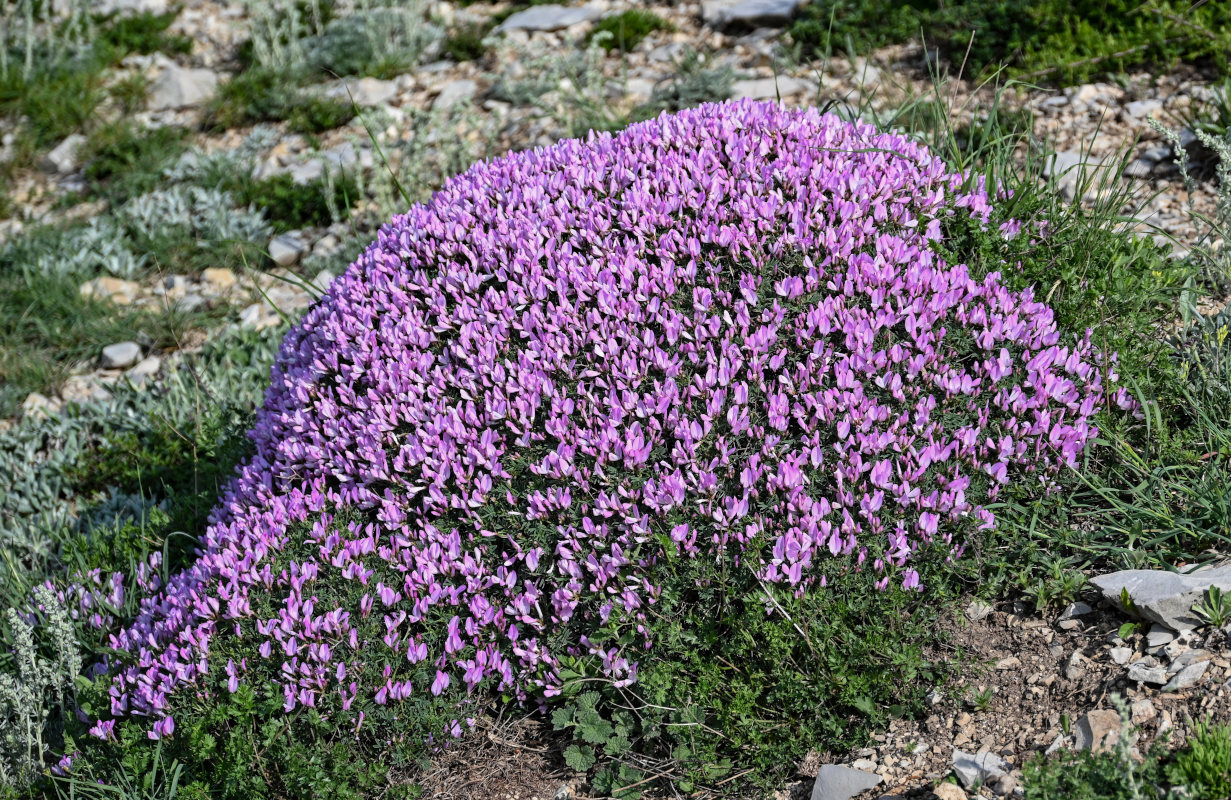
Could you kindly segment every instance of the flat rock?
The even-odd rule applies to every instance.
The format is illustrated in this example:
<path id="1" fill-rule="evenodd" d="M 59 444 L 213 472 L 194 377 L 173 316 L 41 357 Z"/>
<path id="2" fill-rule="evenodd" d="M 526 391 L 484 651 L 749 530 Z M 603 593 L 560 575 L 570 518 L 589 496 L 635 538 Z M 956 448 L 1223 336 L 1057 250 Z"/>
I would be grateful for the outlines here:
<path id="1" fill-rule="evenodd" d="M 1160 666 L 1150 666 L 1142 662 L 1137 662 L 1130 665 L 1127 670 L 1127 676 L 1133 681 L 1160 685 L 1167 682 L 1167 673 L 1166 669 Z"/>
<path id="2" fill-rule="evenodd" d="M 1126 665 L 1132 656 L 1134 651 L 1130 648 L 1126 647 L 1113 647 L 1109 652 L 1112 661 L 1118 665 Z"/>
<path id="3" fill-rule="evenodd" d="M 702 20 L 704 24 L 717 29 L 723 29 L 731 27 L 782 27 L 790 23 L 806 0 L 702 0 Z"/>
<path id="4" fill-rule="evenodd" d="M 597 4 L 591 4 L 575 7 L 551 4 L 534 6 L 513 14 L 496 28 L 496 32 L 516 31 L 537 32 L 546 32 L 555 31 L 598 19 L 605 13 L 605 9 Z"/>
<path id="5" fill-rule="evenodd" d="M 1182 574 L 1161 570 L 1127 570 L 1096 577 L 1091 581 L 1109 601 L 1119 605 L 1122 590 L 1126 590 L 1137 612 L 1144 618 L 1174 631 L 1188 630 L 1202 626 L 1203 621 L 1192 612 L 1192 607 L 1199 601 L 1210 586 L 1217 586 L 1224 591 L 1231 591 L 1231 564 L 1196 571 L 1188 574 Z"/>
<path id="6" fill-rule="evenodd" d="M 735 81 L 732 87 L 732 98 L 737 99 L 772 100 L 780 97 L 784 98 L 817 91 L 816 84 L 809 81 L 788 76 L 780 76 L 776 78 L 770 78 Z"/>
<path id="7" fill-rule="evenodd" d="M 80 291 L 82 298 L 98 300 L 106 300 L 119 305 L 129 305 L 140 295 L 141 287 L 137 283 L 110 276 L 101 276 L 81 284 Z"/>
<path id="8" fill-rule="evenodd" d="M 875 774 L 845 766 L 829 764 L 821 766 L 818 772 L 811 796 L 811 800 L 847 800 L 878 785 L 882 779 Z"/>
<path id="9" fill-rule="evenodd" d="M 460 79 L 450 81 L 442 85 L 438 94 L 433 103 L 433 109 L 447 110 L 463 102 L 472 100 L 478 92 L 478 85 L 476 81 L 467 79 Z"/>
<path id="10" fill-rule="evenodd" d="M 299 232 L 289 232 L 273 237 L 268 246 L 268 251 L 271 258 L 277 265 L 284 267 L 290 266 L 298 262 L 303 255 L 309 251 L 309 247 Z"/>
<path id="11" fill-rule="evenodd" d="M 1060 615 L 1059 620 L 1067 620 L 1092 613 L 1094 609 L 1086 603 L 1080 601 L 1069 604 Z"/>
<path id="12" fill-rule="evenodd" d="M 1167 692 L 1178 691 L 1194 686 L 1204 675 L 1210 665 L 1209 660 L 1193 663 L 1183 668 L 1163 686 L 1161 691 Z"/>
<path id="13" fill-rule="evenodd" d="M 1111 710 L 1098 710 L 1089 712 L 1078 719 L 1074 726 L 1075 744 L 1077 749 L 1091 751 L 1095 753 L 1107 751 L 1119 741 L 1121 726 L 1119 714 Z"/>
<path id="14" fill-rule="evenodd" d="M 968 788 L 986 783 L 995 778 L 1006 775 L 1011 771 L 1010 765 L 997 755 L 989 751 L 973 754 L 959 750 L 954 750 L 952 758 L 953 771 L 964 787 Z"/>
<path id="15" fill-rule="evenodd" d="M 1141 121 L 1154 115 L 1163 109 L 1163 102 L 1153 99 L 1149 99 L 1131 102 L 1124 105 L 1123 110 L 1124 114 L 1130 119 L 1134 121 Z"/>
<path id="16" fill-rule="evenodd" d="M 75 171 L 81 166 L 79 155 L 81 148 L 87 141 L 85 136 L 80 134 L 71 134 L 64 139 L 52 150 L 46 155 L 40 163 L 41 168 L 46 172 L 57 175 L 65 175 Z"/>
<path id="17" fill-rule="evenodd" d="M 140 385 L 159 372 L 162 362 L 160 358 L 156 356 L 148 356 L 137 363 L 125 372 L 125 377 L 135 384 Z"/>
<path id="18" fill-rule="evenodd" d="M 360 107 L 374 107 L 387 104 L 397 97 L 398 91 L 397 80 L 382 80 L 371 77 L 365 77 L 355 80 L 347 80 L 332 88 L 327 94 L 332 97 L 348 102 L 353 100 L 354 104 Z"/>
<path id="19" fill-rule="evenodd" d="M 214 290 L 221 292 L 228 291 L 236 285 L 237 279 L 234 273 L 231 269 L 223 267 L 214 267 L 203 269 L 200 280 Z"/>
<path id="20" fill-rule="evenodd" d="M 106 369 L 124 369 L 132 366 L 141 359 L 142 353 L 141 347 L 135 342 L 127 341 L 110 345 L 103 348 L 100 362 L 102 367 Z"/>
<path id="21" fill-rule="evenodd" d="M 109 14 L 117 12 L 122 15 L 127 15 L 145 13 L 160 15 L 166 13 L 168 6 L 167 0 L 96 0 L 91 11 L 98 14 Z"/>
<path id="22" fill-rule="evenodd" d="M 978 621 L 988 616 L 994 610 L 991 606 L 979 600 L 973 600 L 967 607 L 964 612 L 967 618 L 971 621 Z"/>
<path id="23" fill-rule="evenodd" d="M 199 105 L 213 98 L 217 90 L 218 76 L 213 70 L 185 68 L 173 64 L 166 67 L 152 85 L 146 107 L 153 111 L 187 108 Z"/>

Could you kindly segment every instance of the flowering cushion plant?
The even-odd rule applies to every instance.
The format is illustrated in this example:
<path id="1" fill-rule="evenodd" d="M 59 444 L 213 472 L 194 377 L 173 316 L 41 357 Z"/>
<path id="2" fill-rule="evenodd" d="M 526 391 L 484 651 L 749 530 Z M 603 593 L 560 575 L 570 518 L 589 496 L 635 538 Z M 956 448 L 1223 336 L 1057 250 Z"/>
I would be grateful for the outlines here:
<path id="1" fill-rule="evenodd" d="M 1083 454 L 1111 372 L 1086 337 L 1067 342 L 1044 304 L 941 258 L 932 246 L 955 215 L 991 220 L 989 194 L 911 140 L 812 111 L 741 102 L 713 105 L 477 165 L 391 224 L 285 338 L 252 436 L 256 449 L 213 514 L 197 563 L 149 593 L 136 619 L 112 638 L 122 658 L 110 681 L 111 715 L 152 717 L 150 738 L 173 735 L 175 702 L 257 682 L 276 685 L 287 713 L 308 706 L 360 728 L 366 715 L 432 697 L 460 699 L 482 685 L 519 698 L 549 698 L 561 691 L 561 660 L 588 653 L 617 687 L 636 681 L 638 652 L 653 645 L 643 621 L 662 593 L 657 564 L 685 558 L 754 574 L 771 615 L 778 597 L 823 591 L 836 570 L 867 570 L 880 588 L 921 589 L 913 564 L 923 551 L 958 557 L 969 532 L 996 524 L 986 505 L 1010 479 L 1044 483 Z M 462 722 L 442 717 L 441 729 L 459 736 Z M 614 625 L 635 635 L 607 637 Z"/>

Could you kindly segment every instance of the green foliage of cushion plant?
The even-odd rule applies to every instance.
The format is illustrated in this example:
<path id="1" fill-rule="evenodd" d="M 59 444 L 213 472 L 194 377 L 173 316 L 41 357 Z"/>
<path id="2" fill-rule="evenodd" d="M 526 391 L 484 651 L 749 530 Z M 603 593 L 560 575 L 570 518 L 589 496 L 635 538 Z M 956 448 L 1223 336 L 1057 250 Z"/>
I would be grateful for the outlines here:
<path id="1" fill-rule="evenodd" d="M 491 22 L 484 23 L 472 23 L 458 28 L 452 32 L 443 40 L 441 48 L 442 53 L 458 62 L 477 60 L 485 54 L 486 48 L 482 41 L 494 27 Z"/>
<path id="2" fill-rule="evenodd" d="M 146 130 L 137 129 L 131 122 L 123 121 L 109 124 L 93 131 L 80 155 L 85 164 L 84 175 L 93 185 L 93 192 L 107 197 L 114 202 L 120 202 L 152 190 L 164 180 L 162 168 L 187 149 L 187 131 L 181 128 L 168 126 Z"/>
<path id="3" fill-rule="evenodd" d="M 1184 747 L 1176 753 L 1167 770 L 1168 777 L 1174 784 L 1185 786 L 1200 800 L 1218 800 L 1231 796 L 1231 727 L 1225 725 L 1214 726 L 1206 722 L 1197 725 Z"/>
<path id="4" fill-rule="evenodd" d="M 593 41 L 601 35 L 608 34 L 601 41 L 604 48 L 610 51 L 630 52 L 649 34 L 656 31 L 668 31 L 673 29 L 672 24 L 652 12 L 640 9 L 631 9 L 602 18 L 586 36 L 585 42 Z"/>
<path id="5" fill-rule="evenodd" d="M 1142 66 L 1165 70 L 1180 61 L 1224 68 L 1231 43 L 1231 8 L 1224 3 L 1191 3 L 1171 0 L 1042 0 L 960 0 L 951 3 L 934 0 L 875 0 L 866 3 L 849 0 L 821 0 L 808 6 L 790 31 L 793 39 L 808 55 L 839 51 L 857 53 L 922 36 L 929 46 L 938 46 L 956 68 L 964 62 L 968 74 L 982 74 L 1004 62 L 1012 74 L 1079 84 L 1091 76 Z"/>
<path id="6" fill-rule="evenodd" d="M 359 198 L 358 186 L 353 176 L 343 173 L 338 178 L 318 179 L 297 185 L 289 173 L 282 173 L 266 178 L 244 181 L 234 188 L 240 203 L 251 204 L 264 211 L 277 230 L 283 231 L 315 226 L 325 226 L 333 222 L 333 209 L 348 210 Z"/>
<path id="7" fill-rule="evenodd" d="M 135 13 L 122 14 L 116 13 L 97 18 L 99 32 L 97 41 L 121 55 L 132 53 L 148 54 L 155 52 L 170 54 L 189 54 L 192 49 L 192 38 L 181 34 L 167 34 L 166 30 L 176 19 L 178 11 L 156 14 L 148 10 Z"/>
<path id="8" fill-rule="evenodd" d="M 213 127 L 225 129 L 261 122 L 288 121 L 292 130 L 307 134 L 316 134 L 338 127 L 350 121 L 355 115 L 353 104 L 348 101 L 328 99 L 299 88 L 297 79 L 274 70 L 254 67 L 239 74 L 222 85 L 217 96 L 208 109 L 209 124 Z"/>

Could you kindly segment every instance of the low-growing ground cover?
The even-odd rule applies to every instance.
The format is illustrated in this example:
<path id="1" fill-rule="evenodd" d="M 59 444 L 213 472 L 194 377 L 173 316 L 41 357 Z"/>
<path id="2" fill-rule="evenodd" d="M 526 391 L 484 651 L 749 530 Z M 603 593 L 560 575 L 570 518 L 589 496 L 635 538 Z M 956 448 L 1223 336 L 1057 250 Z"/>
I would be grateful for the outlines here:
<path id="1" fill-rule="evenodd" d="M 224 792 L 295 791 L 314 752 L 326 746 L 324 773 L 342 792 L 390 780 L 381 770 L 355 772 L 354 746 L 373 764 L 413 762 L 430 738 L 463 734 L 466 698 L 492 691 L 556 708 L 552 721 L 578 737 L 565 756 L 608 791 L 645 780 L 634 758 L 670 758 L 680 788 L 715 785 L 731 775 L 771 783 L 810 746 L 839 747 L 860 726 L 912 711 L 947 667 L 921 661 L 930 611 L 964 569 L 951 563 L 995 525 L 987 504 L 1012 484 L 1017 498 L 1044 496 L 1062 467 L 1077 465 L 1116 369 L 1088 337 L 1061 333 L 1048 307 L 1000 285 L 1000 267 L 1029 247 L 1032 222 L 993 215 L 992 197 L 910 141 L 820 116 L 744 104 L 705 107 L 597 139 L 481 165 L 401 221 L 426 238 L 388 229 L 286 341 L 255 429 L 256 454 L 210 524 L 201 561 L 159 586 L 113 646 L 137 659 L 87 692 L 94 743 L 77 731 L 78 775 L 132 761 L 152 738 L 201 786 Z M 567 241 L 543 243 L 535 180 L 566 198 L 598 192 L 599 201 L 552 211 Z M 257 720 L 284 742 L 279 768 L 254 769 L 245 732 Z M 487 236 L 476 236 L 474 212 L 498 201 L 506 220 Z M 538 289 L 543 258 L 552 258 L 572 281 Z M 481 250 L 462 251 L 449 232 L 464 224 Z M 524 309 L 512 330 L 497 316 L 506 303 Z M 660 232 L 656 249 L 642 250 L 640 229 Z M 773 201 L 743 199 L 768 180 Z M 621 282 L 646 299 L 621 302 Z M 585 253 L 609 254 L 597 270 Z"/>
<path id="2" fill-rule="evenodd" d="M 549 714 L 537 715 L 535 702 L 526 707 L 559 736 L 550 745 L 593 794 L 692 791 L 721 793 L 778 786 L 812 745 L 837 758 L 870 743 L 868 737 L 900 718 L 921 718 L 938 695 L 967 693 L 957 686 L 970 666 L 961 654 L 946 649 L 954 601 L 976 591 L 988 599 L 1019 596 L 1045 609 L 1077 599 L 1085 571 L 1115 566 L 1164 565 L 1204 560 L 1226 545 L 1224 403 L 1223 320 L 1190 317 L 1197 294 L 1219 292 L 1218 258 L 1171 259 L 1155 243 L 1129 237 L 1116 226 L 1115 212 L 1124 205 L 1114 193 L 1092 210 L 1058 201 L 1053 181 L 1039 182 L 1043 154 L 1029 138 L 1030 120 L 1001 109 L 954 130 L 950 126 L 951 108 L 939 102 L 892 110 L 847 107 L 843 113 L 863 113 L 884 128 L 900 128 L 925 138 L 953 173 L 969 170 L 1010 191 L 990 193 L 992 216 L 986 228 L 959 212 L 941 222 L 940 237 L 926 245 L 951 264 L 966 263 L 975 282 L 996 271 L 1012 293 L 1030 288 L 1053 311 L 1059 335 L 1077 342 L 1087 328 L 1095 329 L 1089 352 L 1117 352 L 1117 363 L 1103 362 L 1096 372 L 1105 381 L 1113 369 L 1141 405 L 1140 411 L 1121 394 L 1124 409 L 1104 399 L 1090 411 L 1100 434 L 1083 451 L 1076 470 L 1065 468 L 1052 477 L 1060 491 L 1047 495 L 1029 481 L 1011 480 L 987 508 L 997 519 L 996 529 L 965 533 L 968 546 L 960 559 L 946 559 L 946 547 L 938 547 L 934 558 L 914 558 L 925 593 L 876 586 L 886 576 L 876 570 L 874 555 L 864 561 L 864 570 L 825 572 L 826 589 L 797 597 L 747 566 L 748 552 L 738 562 L 723 549 L 713 563 L 690 558 L 622 565 L 654 586 L 671 587 L 629 614 L 622 592 L 608 620 L 632 617 L 633 638 L 614 621 L 571 652 L 567 651 L 588 610 L 602 618 L 602 604 L 584 604 L 542 648 L 562 649 L 556 673 L 566 677 L 557 696 L 534 695 L 547 702 Z M 78 569 L 100 570 L 86 579 L 96 616 L 77 606 L 66 621 L 46 596 L 34 598 L 45 610 L 35 616 L 0 622 L 9 648 L 1 658 L 8 673 L 19 678 L 22 701 L 6 706 L 21 711 L 14 729 L 37 730 L 44 738 L 32 749 L 29 737 L 7 739 L 0 745 L 9 763 L 25 763 L 22 781 L 46 773 L 63 753 L 72 753 L 68 777 L 36 783 L 33 793 L 49 795 L 61 789 L 89 795 L 99 779 L 130 795 L 248 796 L 276 791 L 290 797 L 324 793 L 341 796 L 414 793 L 424 774 L 421 756 L 440 762 L 439 754 L 421 748 L 422 732 L 446 733 L 433 743 L 450 742 L 455 721 L 464 733 L 471 719 L 520 710 L 515 692 L 466 691 L 466 673 L 447 657 L 470 659 L 463 651 L 451 652 L 447 613 L 420 624 L 434 633 L 432 656 L 446 656 L 440 665 L 420 661 L 421 675 L 408 660 L 388 676 L 370 664 L 342 658 L 350 643 L 326 639 L 335 661 L 346 663 L 347 679 L 370 691 L 343 711 L 344 698 L 323 695 L 294 693 L 294 709 L 282 687 L 291 680 L 276 669 L 278 650 L 266 661 L 258 643 L 227 630 L 215 631 L 205 663 L 184 664 L 184 675 L 197 668 L 207 672 L 198 689 L 170 694 L 174 721 L 151 731 L 151 720 L 121 721 L 110 732 L 118 741 L 101 743 L 70 710 L 78 709 L 92 721 L 108 717 L 112 701 L 104 675 L 93 686 L 75 685 L 70 677 L 104 655 L 116 671 L 142 669 L 109 649 L 108 635 L 151 613 L 135 607 L 146 595 L 160 597 L 171 576 L 197 562 L 193 548 L 206 540 L 208 512 L 218 506 L 223 482 L 237 462 L 252 456 L 244 431 L 268 377 L 272 340 L 238 337 L 189 364 L 243 376 L 226 379 L 243 385 L 229 402 L 227 388 L 208 396 L 197 379 L 154 400 L 134 400 L 126 392 L 103 412 L 69 408 L 64 415 L 38 424 L 31 414 L 0 445 L 8 455 L 9 471 L 35 476 L 8 492 L 3 510 L 24 520 L 4 587 L 10 606 L 27 613 L 33 584 L 48 578 L 62 591 Z M 200 152 L 175 163 L 175 142 L 161 143 L 119 129 L 97 136 L 100 170 L 92 190 L 112 204 L 95 236 L 71 229 L 63 243 L 49 231 L 47 252 L 92 252 L 72 243 L 114 240 L 128 256 L 112 252 L 119 266 L 146 256 L 175 272 L 192 273 L 225 257 L 239 271 L 245 260 L 256 263 L 259 253 L 223 255 L 193 246 L 201 231 L 192 226 L 172 236 L 148 222 L 176 215 L 165 210 L 196 208 L 197 190 L 227 192 L 229 199 L 210 194 L 212 207 L 231 215 L 250 202 L 266 222 L 280 221 L 282 230 L 334 220 L 334 210 L 362 197 L 357 213 L 372 217 L 374 205 L 404 208 L 408 197 L 427 199 L 437 176 L 419 170 L 418 154 L 447 149 L 427 114 L 412 113 L 401 126 L 420 135 L 389 150 L 392 159 L 401 154 L 413 166 L 392 179 L 359 172 L 354 186 L 340 180 L 301 184 L 284 172 L 272 179 L 258 178 L 254 169 L 215 168 Z M 606 101 L 613 88 L 601 69 L 603 54 L 591 51 L 564 55 L 549 69 L 515 73 L 491 96 L 515 106 L 531 102 L 567 130 L 582 134 L 591 128 L 622 129 L 628 121 L 729 94 L 734 75 L 727 61 L 690 54 L 672 81 L 655 83 L 644 105 L 614 107 Z M 364 652 L 385 652 L 401 599 L 388 608 L 381 587 L 363 592 L 362 569 L 338 590 L 320 553 L 319 533 L 352 537 L 352 527 L 374 523 L 371 509 L 359 508 L 317 533 L 304 523 L 286 528 L 290 541 L 299 547 L 281 550 L 271 561 L 273 571 L 288 570 L 274 580 L 299 581 L 317 596 L 296 598 L 294 591 L 266 593 L 253 601 L 252 616 L 279 620 L 299 598 L 312 603 L 309 622 L 319 617 L 321 607 L 351 608 L 358 629 L 374 643 Z M 1064 757 L 1032 772 L 1026 789 L 1044 797 L 1058 792 L 1102 796 L 1127 774 L 1169 785 L 1191 782 L 1189 775 L 1218 776 L 1198 766 L 1219 750 L 1217 729 L 1208 747 L 1192 745 L 1138 770 L 1117 757 L 1088 759 L 1093 766 L 1076 766 Z M 471 342 L 482 326 L 467 317 L 466 292 L 442 277 L 446 302 L 433 308 L 441 314 L 460 314 L 458 332 L 432 330 L 442 355 L 457 353 L 456 336 Z M 47 354 L 89 354 L 119 326 L 109 327 L 84 346 L 78 333 L 37 345 Z M 556 544 L 560 533 L 540 519 L 507 526 L 506 541 L 528 538 L 545 546 Z M 622 465 L 607 473 L 644 501 L 648 469 Z M 86 321 L 134 326 L 158 324 L 127 318 L 105 306 L 92 307 L 96 312 L 72 311 Z M 544 477 L 533 472 L 533 459 L 550 457 L 546 447 L 524 451 L 516 478 L 524 485 Z M 993 715 L 998 702 L 988 691 L 971 689 L 966 708 Z M 637 662 L 637 680 L 627 685 L 608 674 L 621 658 Z M 129 174 L 109 165 L 143 165 L 162 160 L 167 161 L 146 173 L 135 169 L 136 190 L 114 179 Z M 784 545 L 782 563 L 775 566 L 774 541 L 760 552 L 790 585 L 789 542 Z M 393 577 L 379 554 L 360 554 L 384 571 L 367 579 L 391 588 Z M 22 656 L 26 620 L 38 623 L 31 632 L 42 659 Z M 311 4 L 301 4 L 296 11 L 311 36 L 319 35 Z M 763 266 L 767 273 L 803 271 L 801 264 L 779 259 Z M 733 463 L 746 456 L 749 447 L 713 451 L 721 475 L 723 454 Z M 297 40 L 294 32 L 263 37 L 263 46 L 290 46 Z M 367 112 L 361 121 L 369 132 L 382 131 L 391 121 Z M 474 154 L 462 146 L 452 166 L 440 169 L 441 176 L 467 164 Z M 327 576 L 309 579 L 294 571 L 315 560 Z M 828 502 L 844 503 L 841 490 L 831 485 L 816 493 Z M 678 547 L 668 540 L 638 542 L 642 552 Z M 787 313 L 803 314 L 789 291 L 778 301 Z M 455 257 L 452 269 L 463 271 L 474 264 L 473 252 Z M 807 463 L 802 471 L 819 487 L 826 472 Z M 9 363 L 37 362 L 38 348 L 30 347 Z M 278 478 L 291 486 L 318 465 L 310 464 L 296 474 Z M 234 363 L 255 349 L 260 354 L 247 369 Z M 134 266 L 133 276 L 150 281 L 149 264 Z M 321 664 L 319 643 L 316 652 L 293 664 Z M 107 575 L 123 572 L 122 597 Z M 409 439 L 414 432 L 403 425 L 387 435 Z M 23 251 L 23 263 L 46 264 L 37 254 Z M 826 550 L 815 563 L 843 565 Z M 961 353 L 947 352 L 942 361 L 966 364 Z M 271 230 L 248 238 L 255 252 Z M 68 588 L 65 600 L 82 603 L 81 591 Z M 465 404 L 459 395 L 440 395 L 439 402 Z M 721 489 L 745 488 L 730 474 Z M 333 291 L 355 293 L 357 283 L 348 281 Z M 565 560 L 558 554 L 542 556 L 541 566 Z M 21 305 L 26 327 L 37 307 Z M 97 274 L 98 264 L 90 261 L 79 277 Z M 377 687 L 387 688 L 384 707 L 376 704 Z M 450 475 L 457 489 L 468 465 Z M 447 513 L 459 520 L 473 511 L 454 508 Z M 25 393 L 5 386 L 14 405 Z M 514 558 L 513 570 L 538 575 Z M 751 265 L 732 258 L 732 274 Z M 570 509 L 591 500 L 577 492 Z M 522 157 L 535 164 L 542 151 L 531 151 Z M 394 481 L 376 487 L 396 496 Z M 342 487 L 326 482 L 324 492 L 342 493 Z M 400 681 L 411 680 L 410 696 L 391 700 L 408 689 Z M 322 680 L 344 687 L 336 672 Z M 751 514 L 769 493 L 750 500 Z M 1183 762 L 1194 768 L 1183 772 L 1167 765 Z M 894 232 L 909 241 L 918 229 Z M 754 393 L 747 406 L 769 400 Z M 658 417 L 646 411 L 644 430 Z M 586 542 L 597 536 L 580 524 Z M 171 181 L 171 191 L 148 191 Z M 1023 149 L 1031 153 L 1024 165 L 1017 158 Z M 873 164 L 880 155 L 868 153 L 860 156 Z M 723 413 L 716 426 L 733 426 Z M 722 523 L 711 512 L 704 525 Z M 504 588 L 488 586 L 498 601 Z M 365 593 L 373 606 L 364 618 Z M 565 383 L 560 396 L 579 388 Z M 594 568 L 577 560 L 583 575 Z M 321 125 L 327 127 L 334 119 L 323 113 Z M 511 661 L 522 658 L 515 652 L 501 655 Z M 492 504 L 509 505 L 509 499 L 494 498 Z M 666 331 L 652 330 L 660 344 Z M 255 49 L 243 57 L 255 64 Z M 961 338 L 956 328 L 946 341 Z M 222 320 L 195 320 L 213 326 Z M 64 280 L 67 291 L 78 279 Z M 80 665 L 72 654 L 81 647 Z M 616 494 L 618 504 L 632 502 Z M 279 25 L 294 26 L 283 16 Z"/>
<path id="3" fill-rule="evenodd" d="M 1162 71 L 1182 61 L 1224 70 L 1231 47 L 1231 11 L 1224 4 L 1126 0 L 1075 2 L 1023 0 L 965 0 L 939 3 L 932 0 L 877 0 L 873 2 L 824 0 L 808 4 L 790 32 L 797 45 L 809 53 L 836 51 L 864 53 L 881 46 L 923 37 L 927 46 L 938 48 L 956 69 L 960 65 L 976 77 L 1005 65 L 1014 77 L 1077 84 L 1091 76 L 1120 72 L 1143 65 Z"/>

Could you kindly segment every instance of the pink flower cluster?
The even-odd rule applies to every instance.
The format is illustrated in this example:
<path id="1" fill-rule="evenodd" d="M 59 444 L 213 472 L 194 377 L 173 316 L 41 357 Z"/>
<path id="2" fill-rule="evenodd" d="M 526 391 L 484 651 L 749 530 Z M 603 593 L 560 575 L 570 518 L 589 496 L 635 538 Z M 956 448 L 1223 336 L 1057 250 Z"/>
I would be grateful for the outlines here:
<path id="1" fill-rule="evenodd" d="M 636 679 L 632 654 L 592 644 L 587 636 L 613 618 L 636 622 L 662 590 L 649 577 L 662 552 L 708 559 L 729 551 L 771 588 L 797 593 L 826 585 L 826 567 L 874 569 L 881 586 L 919 587 L 911 556 L 925 546 L 960 556 L 963 532 L 995 524 L 984 504 L 1010 480 L 1043 481 L 1077 460 L 1096 432 L 1090 420 L 1103 399 L 1103 369 L 1088 337 L 1066 342 L 1045 305 L 938 257 L 930 246 L 954 213 L 991 221 L 989 198 L 916 142 L 815 112 L 742 102 L 705 106 L 633 126 L 619 135 L 595 135 L 477 165 L 389 225 L 285 339 L 254 431 L 256 450 L 214 513 L 199 561 L 146 599 L 135 622 L 112 639 L 132 660 L 113 679 L 112 712 L 162 719 L 150 736 L 170 736 L 169 697 L 207 676 L 220 637 L 243 637 L 252 654 L 225 667 L 232 692 L 259 658 L 275 664 L 288 711 L 330 695 L 347 710 L 484 682 L 517 694 L 558 691 L 559 633 L 569 631 L 572 652 L 594 654 L 618 683 Z M 354 605 L 325 606 L 321 587 L 351 587 Z M 253 612 L 257 596 L 277 598 L 274 615 Z M 274 557 L 291 549 L 309 554 L 275 570 Z M 421 685 L 409 677 L 428 664 L 435 681 Z"/>

